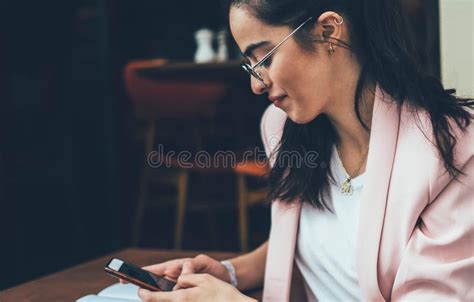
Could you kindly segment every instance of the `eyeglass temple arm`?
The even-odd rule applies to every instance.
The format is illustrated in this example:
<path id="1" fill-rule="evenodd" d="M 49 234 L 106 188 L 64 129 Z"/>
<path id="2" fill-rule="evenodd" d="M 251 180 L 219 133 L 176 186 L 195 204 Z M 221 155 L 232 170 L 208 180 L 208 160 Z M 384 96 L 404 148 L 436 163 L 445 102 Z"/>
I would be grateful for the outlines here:
<path id="1" fill-rule="evenodd" d="M 259 66 L 269 57 L 285 42 L 295 33 L 310 20 L 314 17 L 309 17 L 309 18 L 296 28 L 286 37 L 280 42 L 269 52 L 258 62 L 253 66 L 252 65 L 252 69 L 256 68 Z"/>

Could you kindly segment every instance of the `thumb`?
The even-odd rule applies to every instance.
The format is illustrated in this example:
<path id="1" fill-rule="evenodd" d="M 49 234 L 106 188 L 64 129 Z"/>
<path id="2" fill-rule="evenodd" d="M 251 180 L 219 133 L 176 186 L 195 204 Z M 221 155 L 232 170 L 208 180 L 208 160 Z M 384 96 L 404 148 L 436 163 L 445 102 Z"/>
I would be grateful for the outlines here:
<path id="1" fill-rule="evenodd" d="M 211 275 L 207 274 L 188 274 L 186 275 L 182 275 L 178 278 L 177 282 L 177 286 L 180 288 L 187 288 L 200 286 L 207 282 L 211 281 L 213 277 Z"/>
<path id="2" fill-rule="evenodd" d="M 191 260 L 184 262 L 182 268 L 181 275 L 194 274 L 198 269 L 197 265 L 194 260 Z"/>
<path id="3" fill-rule="evenodd" d="M 181 276 L 193 274 L 196 272 L 196 266 L 192 260 L 188 260 L 183 263 L 181 272 Z M 180 286 L 179 282 L 177 282 L 175 286 L 174 285 L 173 290 L 181 289 L 184 287 Z M 179 280 L 180 277 L 178 279 Z"/>
<path id="4" fill-rule="evenodd" d="M 189 261 L 184 262 L 182 266 L 181 275 L 179 276 L 181 276 L 193 274 L 196 272 L 196 266 L 192 260 L 187 260 Z M 175 286 L 174 285 L 173 290 L 184 288 L 177 282 Z M 177 279 L 179 280 L 180 277 Z"/>

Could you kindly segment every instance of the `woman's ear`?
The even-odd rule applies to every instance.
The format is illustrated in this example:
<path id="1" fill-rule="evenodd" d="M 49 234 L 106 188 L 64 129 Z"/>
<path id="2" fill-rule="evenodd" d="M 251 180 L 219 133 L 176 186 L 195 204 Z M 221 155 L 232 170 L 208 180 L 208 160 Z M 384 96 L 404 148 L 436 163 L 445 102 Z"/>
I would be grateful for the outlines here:
<path id="1" fill-rule="evenodd" d="M 332 42 L 336 47 L 337 43 L 337 40 L 340 40 L 342 35 L 343 19 L 340 15 L 336 13 L 331 11 L 327 11 L 320 15 L 317 21 L 317 34 L 322 36 L 323 40 L 327 42 Z"/>

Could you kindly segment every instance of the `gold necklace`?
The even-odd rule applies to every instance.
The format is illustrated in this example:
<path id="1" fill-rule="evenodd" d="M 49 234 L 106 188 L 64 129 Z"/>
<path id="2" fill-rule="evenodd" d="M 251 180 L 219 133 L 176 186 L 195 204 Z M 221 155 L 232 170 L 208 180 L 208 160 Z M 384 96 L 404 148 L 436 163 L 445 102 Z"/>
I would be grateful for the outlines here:
<path id="1" fill-rule="evenodd" d="M 352 177 L 347 173 L 342 162 L 342 157 L 339 151 L 339 149 L 336 145 L 336 149 L 339 157 L 340 163 L 343 169 L 342 169 L 346 175 L 346 178 L 342 184 L 340 190 L 341 193 L 347 196 L 351 196 L 353 193 L 353 187 L 351 181 L 352 181 Z M 366 159 L 366 156 L 368 152 L 368 147 L 367 149 L 364 153 L 363 157 L 356 172 L 354 173 L 357 175 L 362 167 Z"/>

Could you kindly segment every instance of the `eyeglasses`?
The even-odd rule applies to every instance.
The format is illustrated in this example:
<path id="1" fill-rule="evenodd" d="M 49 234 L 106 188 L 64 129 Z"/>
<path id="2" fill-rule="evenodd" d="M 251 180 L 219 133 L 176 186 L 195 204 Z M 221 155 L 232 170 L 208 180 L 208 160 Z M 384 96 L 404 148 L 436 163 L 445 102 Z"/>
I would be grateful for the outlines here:
<path id="1" fill-rule="evenodd" d="M 273 48 L 259 61 L 253 66 L 245 62 L 241 62 L 241 67 L 248 73 L 252 76 L 257 79 L 257 80 L 263 87 L 267 88 L 267 86 L 264 81 L 261 70 L 261 68 L 265 62 L 266 61 L 275 53 L 277 49 L 302 27 L 309 21 L 314 17 L 310 17 L 296 28 L 287 36 Z"/>

